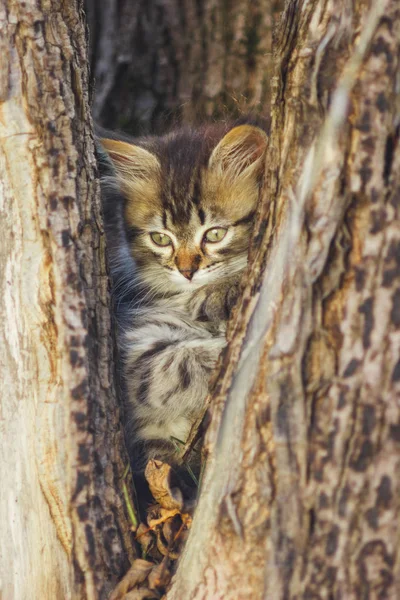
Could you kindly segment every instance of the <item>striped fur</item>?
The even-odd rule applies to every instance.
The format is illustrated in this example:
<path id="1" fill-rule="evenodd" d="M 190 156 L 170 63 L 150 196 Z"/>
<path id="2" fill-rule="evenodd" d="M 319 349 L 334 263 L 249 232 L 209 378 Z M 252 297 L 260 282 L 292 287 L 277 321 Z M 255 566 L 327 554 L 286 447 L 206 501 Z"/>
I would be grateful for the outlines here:
<path id="1" fill-rule="evenodd" d="M 194 420 L 202 409 L 208 390 L 210 374 L 225 343 L 225 327 L 230 311 L 238 296 L 240 276 L 247 263 L 247 253 L 263 169 L 267 137 L 262 130 L 249 124 L 230 129 L 224 126 L 212 126 L 197 130 L 179 130 L 162 137 L 141 139 L 131 143 L 102 138 L 100 150 L 104 210 L 115 299 L 119 324 L 119 344 L 122 351 L 127 403 L 127 440 L 134 468 L 141 470 L 150 456 L 176 462 L 176 439 L 185 441 Z"/>

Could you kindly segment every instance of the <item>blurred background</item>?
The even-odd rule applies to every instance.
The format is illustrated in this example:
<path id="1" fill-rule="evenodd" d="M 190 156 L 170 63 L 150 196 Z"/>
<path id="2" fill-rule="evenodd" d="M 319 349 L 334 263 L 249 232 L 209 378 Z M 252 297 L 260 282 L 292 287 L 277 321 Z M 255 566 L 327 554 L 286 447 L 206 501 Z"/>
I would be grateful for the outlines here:
<path id="1" fill-rule="evenodd" d="M 84 0 L 89 32 L 92 102 L 95 121 L 101 126 L 135 135 L 161 133 L 177 124 L 188 122 L 195 124 L 207 120 L 234 118 L 250 112 L 267 118 L 269 114 L 269 99 L 273 64 L 272 47 L 272 32 L 279 16 L 282 0 Z"/>

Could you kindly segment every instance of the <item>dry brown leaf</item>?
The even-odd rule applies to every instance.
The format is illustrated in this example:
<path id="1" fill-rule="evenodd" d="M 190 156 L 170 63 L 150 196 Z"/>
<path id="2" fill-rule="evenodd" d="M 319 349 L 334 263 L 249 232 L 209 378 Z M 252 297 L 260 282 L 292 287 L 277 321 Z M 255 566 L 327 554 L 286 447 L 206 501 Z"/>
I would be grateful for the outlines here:
<path id="1" fill-rule="evenodd" d="M 172 479 L 172 470 L 170 466 L 157 460 L 149 460 L 146 467 L 145 476 L 150 488 L 151 493 L 160 506 L 166 509 L 181 511 L 184 503 L 182 491 L 177 487 L 173 487 L 171 483 Z"/>
<path id="2" fill-rule="evenodd" d="M 157 526 L 161 525 L 167 521 L 169 519 L 181 514 L 179 510 L 177 509 L 172 509 L 170 510 L 161 508 L 159 512 L 160 516 L 159 518 L 148 518 L 148 523 L 149 527 L 153 530 L 157 528 Z"/>
<path id="3" fill-rule="evenodd" d="M 176 518 L 166 520 L 162 528 L 163 535 L 169 546 L 172 546 L 175 541 L 176 536 L 179 530 L 182 526 L 181 520 Z"/>
<path id="4" fill-rule="evenodd" d="M 136 538 L 142 548 L 143 553 L 159 560 L 163 556 L 162 562 L 157 564 L 141 559 L 135 560 L 131 568 L 112 593 L 109 600 L 141 600 L 159 598 L 165 587 L 169 584 L 171 577 L 169 566 L 171 560 L 176 560 L 179 556 L 179 549 L 186 538 L 192 519 L 188 512 L 182 513 L 184 502 L 182 490 L 173 484 L 173 472 L 170 466 L 160 461 L 150 460 L 147 465 L 145 475 L 156 504 L 148 508 L 147 524 L 141 523 L 136 532 Z M 185 506 L 186 511 L 191 509 L 193 502 Z"/>
<path id="5" fill-rule="evenodd" d="M 140 523 L 140 524 L 136 532 L 136 539 L 141 546 L 143 553 L 148 554 L 150 549 L 155 543 L 155 538 L 153 532 L 144 523 Z"/>
<path id="6" fill-rule="evenodd" d="M 165 557 L 162 562 L 153 568 L 148 578 L 149 586 L 150 589 L 165 588 L 169 583 L 171 579 L 171 574 L 168 567 L 169 565 L 169 560 Z"/>
<path id="7" fill-rule="evenodd" d="M 183 542 L 187 537 L 188 531 L 187 527 L 183 521 L 182 518 L 183 515 L 179 515 L 181 516 L 169 520 L 163 525 L 162 530 L 162 534 L 168 545 L 168 548 L 173 550 L 180 551 Z"/>
<path id="8" fill-rule="evenodd" d="M 162 534 L 162 530 L 157 528 L 156 532 L 157 536 L 157 548 L 161 554 L 165 557 L 169 557 L 170 559 L 175 560 L 179 557 L 179 553 L 175 551 L 167 544 L 166 544 Z"/>
<path id="9" fill-rule="evenodd" d="M 154 563 L 141 559 L 134 560 L 130 569 L 116 587 L 112 593 L 109 600 L 126 600 L 125 595 L 126 597 L 127 592 L 136 586 L 144 582 L 154 566 Z"/>
<path id="10" fill-rule="evenodd" d="M 190 529 L 193 519 L 192 514 L 186 513 L 182 513 L 181 515 L 181 519 L 187 529 Z"/>

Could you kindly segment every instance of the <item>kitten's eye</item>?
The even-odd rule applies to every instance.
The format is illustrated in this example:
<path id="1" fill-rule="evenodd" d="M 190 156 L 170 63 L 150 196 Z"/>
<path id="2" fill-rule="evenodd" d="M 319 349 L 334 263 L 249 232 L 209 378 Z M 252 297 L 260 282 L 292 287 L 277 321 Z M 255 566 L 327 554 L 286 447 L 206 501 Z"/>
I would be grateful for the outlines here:
<path id="1" fill-rule="evenodd" d="M 225 236 L 227 232 L 227 228 L 218 227 L 217 228 L 213 228 L 207 231 L 204 236 L 203 241 L 213 243 L 221 241 Z"/>
<path id="2" fill-rule="evenodd" d="M 157 232 L 153 232 L 149 234 L 152 240 L 156 245 L 164 247 L 171 245 L 172 245 L 172 241 L 170 237 L 168 235 L 161 233 Z"/>

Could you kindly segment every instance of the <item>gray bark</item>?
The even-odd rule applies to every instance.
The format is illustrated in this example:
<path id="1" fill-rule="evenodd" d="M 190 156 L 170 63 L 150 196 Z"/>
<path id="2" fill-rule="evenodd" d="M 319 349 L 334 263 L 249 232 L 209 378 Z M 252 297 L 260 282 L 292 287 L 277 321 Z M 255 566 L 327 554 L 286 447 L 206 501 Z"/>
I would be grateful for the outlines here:
<path id="1" fill-rule="evenodd" d="M 136 2 L 124 1 L 118 4 L 113 0 L 98 3 L 93 0 L 85 0 L 91 37 L 92 57 L 91 62 L 96 91 L 93 108 L 95 120 L 104 126 L 137 134 L 153 132 L 159 133 L 181 122 L 197 123 L 209 119 L 234 118 L 248 111 L 268 117 L 269 111 L 272 25 L 280 4 L 279 0 L 234 0 L 230 2 L 219 0 L 207 0 L 200 2 L 193 0 L 141 0 Z"/>
<path id="2" fill-rule="evenodd" d="M 399 566 L 400 418 L 400 268 L 400 222 L 399 207 L 400 163 L 398 115 L 399 99 L 400 14 L 398 1 L 349 6 L 347 2 L 312 1 L 287 3 L 277 40 L 271 132 L 264 193 L 255 234 L 246 289 L 230 331 L 230 341 L 211 402 L 212 416 L 207 443 L 209 458 L 194 523 L 171 589 L 167 595 L 169 599 L 398 598 L 400 594 Z"/>
<path id="3" fill-rule="evenodd" d="M 1 499 L 0 504 L 0 597 L 15 600 L 69 598 L 105 598 L 128 566 L 132 553 L 128 522 L 121 497 L 121 476 L 126 463 L 112 374 L 112 346 L 108 283 L 104 252 L 105 240 L 102 226 L 88 102 L 86 43 L 78 4 L 57 1 L 24 3 L 0 1 L 1 38 L 0 115 L 0 316 L 1 439 L 0 452 Z"/>

